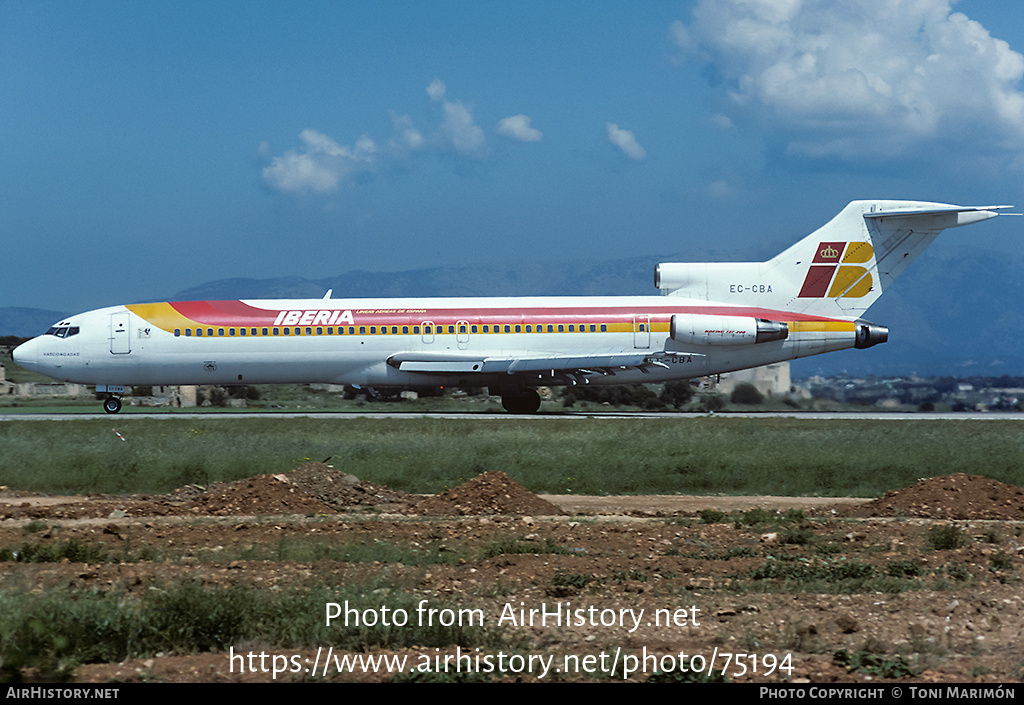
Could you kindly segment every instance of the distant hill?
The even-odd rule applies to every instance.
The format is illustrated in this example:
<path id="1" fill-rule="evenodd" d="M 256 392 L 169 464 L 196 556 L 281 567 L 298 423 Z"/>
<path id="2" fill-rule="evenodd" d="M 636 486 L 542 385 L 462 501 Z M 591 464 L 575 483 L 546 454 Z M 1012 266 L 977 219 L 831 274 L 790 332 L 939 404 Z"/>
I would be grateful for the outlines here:
<path id="1" fill-rule="evenodd" d="M 42 334 L 63 317 L 69 315 L 68 313 L 34 308 L 9 307 L 0 309 L 0 335 L 12 335 L 22 337 L 32 337 Z"/>
<path id="2" fill-rule="evenodd" d="M 323 279 L 292 277 L 261 280 L 249 279 L 230 279 L 215 281 L 179 292 L 171 298 L 177 300 L 256 298 L 320 298 L 331 288 L 335 298 L 553 295 L 605 295 L 654 294 L 653 277 L 654 261 L 649 257 L 609 262 L 581 261 L 572 263 L 556 262 L 526 262 L 488 266 L 444 267 L 398 272 L 371 272 L 358 270 Z"/>
<path id="3" fill-rule="evenodd" d="M 793 376 L 839 373 L 889 375 L 916 373 L 922 375 L 1018 375 L 1024 373 L 1024 355 L 1018 340 L 1024 328 L 1024 282 L 1018 274 L 1024 267 L 1024 256 L 979 252 L 967 253 L 961 248 L 928 250 L 869 311 L 868 320 L 890 327 L 889 342 L 866 351 L 852 350 L 794 361 Z M 554 295 L 654 295 L 653 268 L 658 261 L 710 261 L 734 259 L 712 251 L 688 256 L 641 257 L 614 261 L 583 259 L 567 262 L 549 260 L 466 267 L 441 267 L 400 272 L 353 271 L 318 280 L 296 276 L 268 279 L 223 279 L 177 292 L 164 300 L 279 298 L 320 298 L 330 288 L 334 298 L 391 297 Z M 0 335 L 38 335 L 67 313 L 25 308 L 0 308 Z"/>

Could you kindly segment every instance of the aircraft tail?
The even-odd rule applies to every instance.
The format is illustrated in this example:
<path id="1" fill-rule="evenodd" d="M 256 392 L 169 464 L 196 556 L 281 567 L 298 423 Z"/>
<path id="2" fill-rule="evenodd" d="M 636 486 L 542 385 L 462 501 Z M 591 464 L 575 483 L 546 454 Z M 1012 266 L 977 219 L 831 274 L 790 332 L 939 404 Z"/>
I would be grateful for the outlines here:
<path id="1" fill-rule="evenodd" d="M 759 263 L 661 263 L 655 269 L 655 284 L 666 295 L 694 298 L 733 305 L 780 309 L 814 315 L 843 318 L 859 318 L 903 271 L 944 229 L 976 223 L 999 215 L 996 211 L 1012 206 L 965 207 L 939 203 L 908 201 L 853 201 L 825 225 L 767 262 Z"/>

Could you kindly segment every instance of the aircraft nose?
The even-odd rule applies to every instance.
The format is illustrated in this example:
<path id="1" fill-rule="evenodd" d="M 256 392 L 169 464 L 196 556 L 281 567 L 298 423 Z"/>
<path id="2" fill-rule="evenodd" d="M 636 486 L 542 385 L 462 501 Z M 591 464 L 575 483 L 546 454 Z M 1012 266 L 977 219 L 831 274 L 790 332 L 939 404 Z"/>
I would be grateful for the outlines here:
<path id="1" fill-rule="evenodd" d="M 27 369 L 33 369 L 37 362 L 38 358 L 38 340 L 34 338 L 17 346 L 13 352 L 13 358 L 16 364 Z"/>

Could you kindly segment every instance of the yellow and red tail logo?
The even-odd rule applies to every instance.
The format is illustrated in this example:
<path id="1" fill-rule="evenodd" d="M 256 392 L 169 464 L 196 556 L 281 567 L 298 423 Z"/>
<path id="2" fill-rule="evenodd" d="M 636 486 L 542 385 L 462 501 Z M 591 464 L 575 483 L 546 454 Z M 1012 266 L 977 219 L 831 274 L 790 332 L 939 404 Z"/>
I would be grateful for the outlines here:
<path id="1" fill-rule="evenodd" d="M 866 268 L 858 265 L 869 261 L 873 255 L 873 248 L 868 242 L 820 242 L 816 250 L 798 297 L 803 298 L 821 298 L 827 296 L 831 298 L 840 297 L 859 298 L 865 296 L 872 288 L 872 277 Z"/>

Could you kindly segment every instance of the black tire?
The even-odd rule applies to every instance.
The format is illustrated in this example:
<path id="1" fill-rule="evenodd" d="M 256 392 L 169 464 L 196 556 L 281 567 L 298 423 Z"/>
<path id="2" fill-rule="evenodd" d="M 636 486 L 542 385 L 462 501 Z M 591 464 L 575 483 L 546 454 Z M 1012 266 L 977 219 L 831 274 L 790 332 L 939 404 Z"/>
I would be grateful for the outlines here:
<path id="1" fill-rule="evenodd" d="M 122 404 L 120 399 L 116 397 L 109 397 L 104 402 L 103 406 L 106 413 L 111 414 L 117 414 L 121 409 Z"/>
<path id="2" fill-rule="evenodd" d="M 534 414 L 540 409 L 541 401 L 539 394 L 534 390 L 531 389 L 519 394 L 512 395 L 510 394 L 502 396 L 502 405 L 504 409 L 510 413 L 519 414 Z"/>

